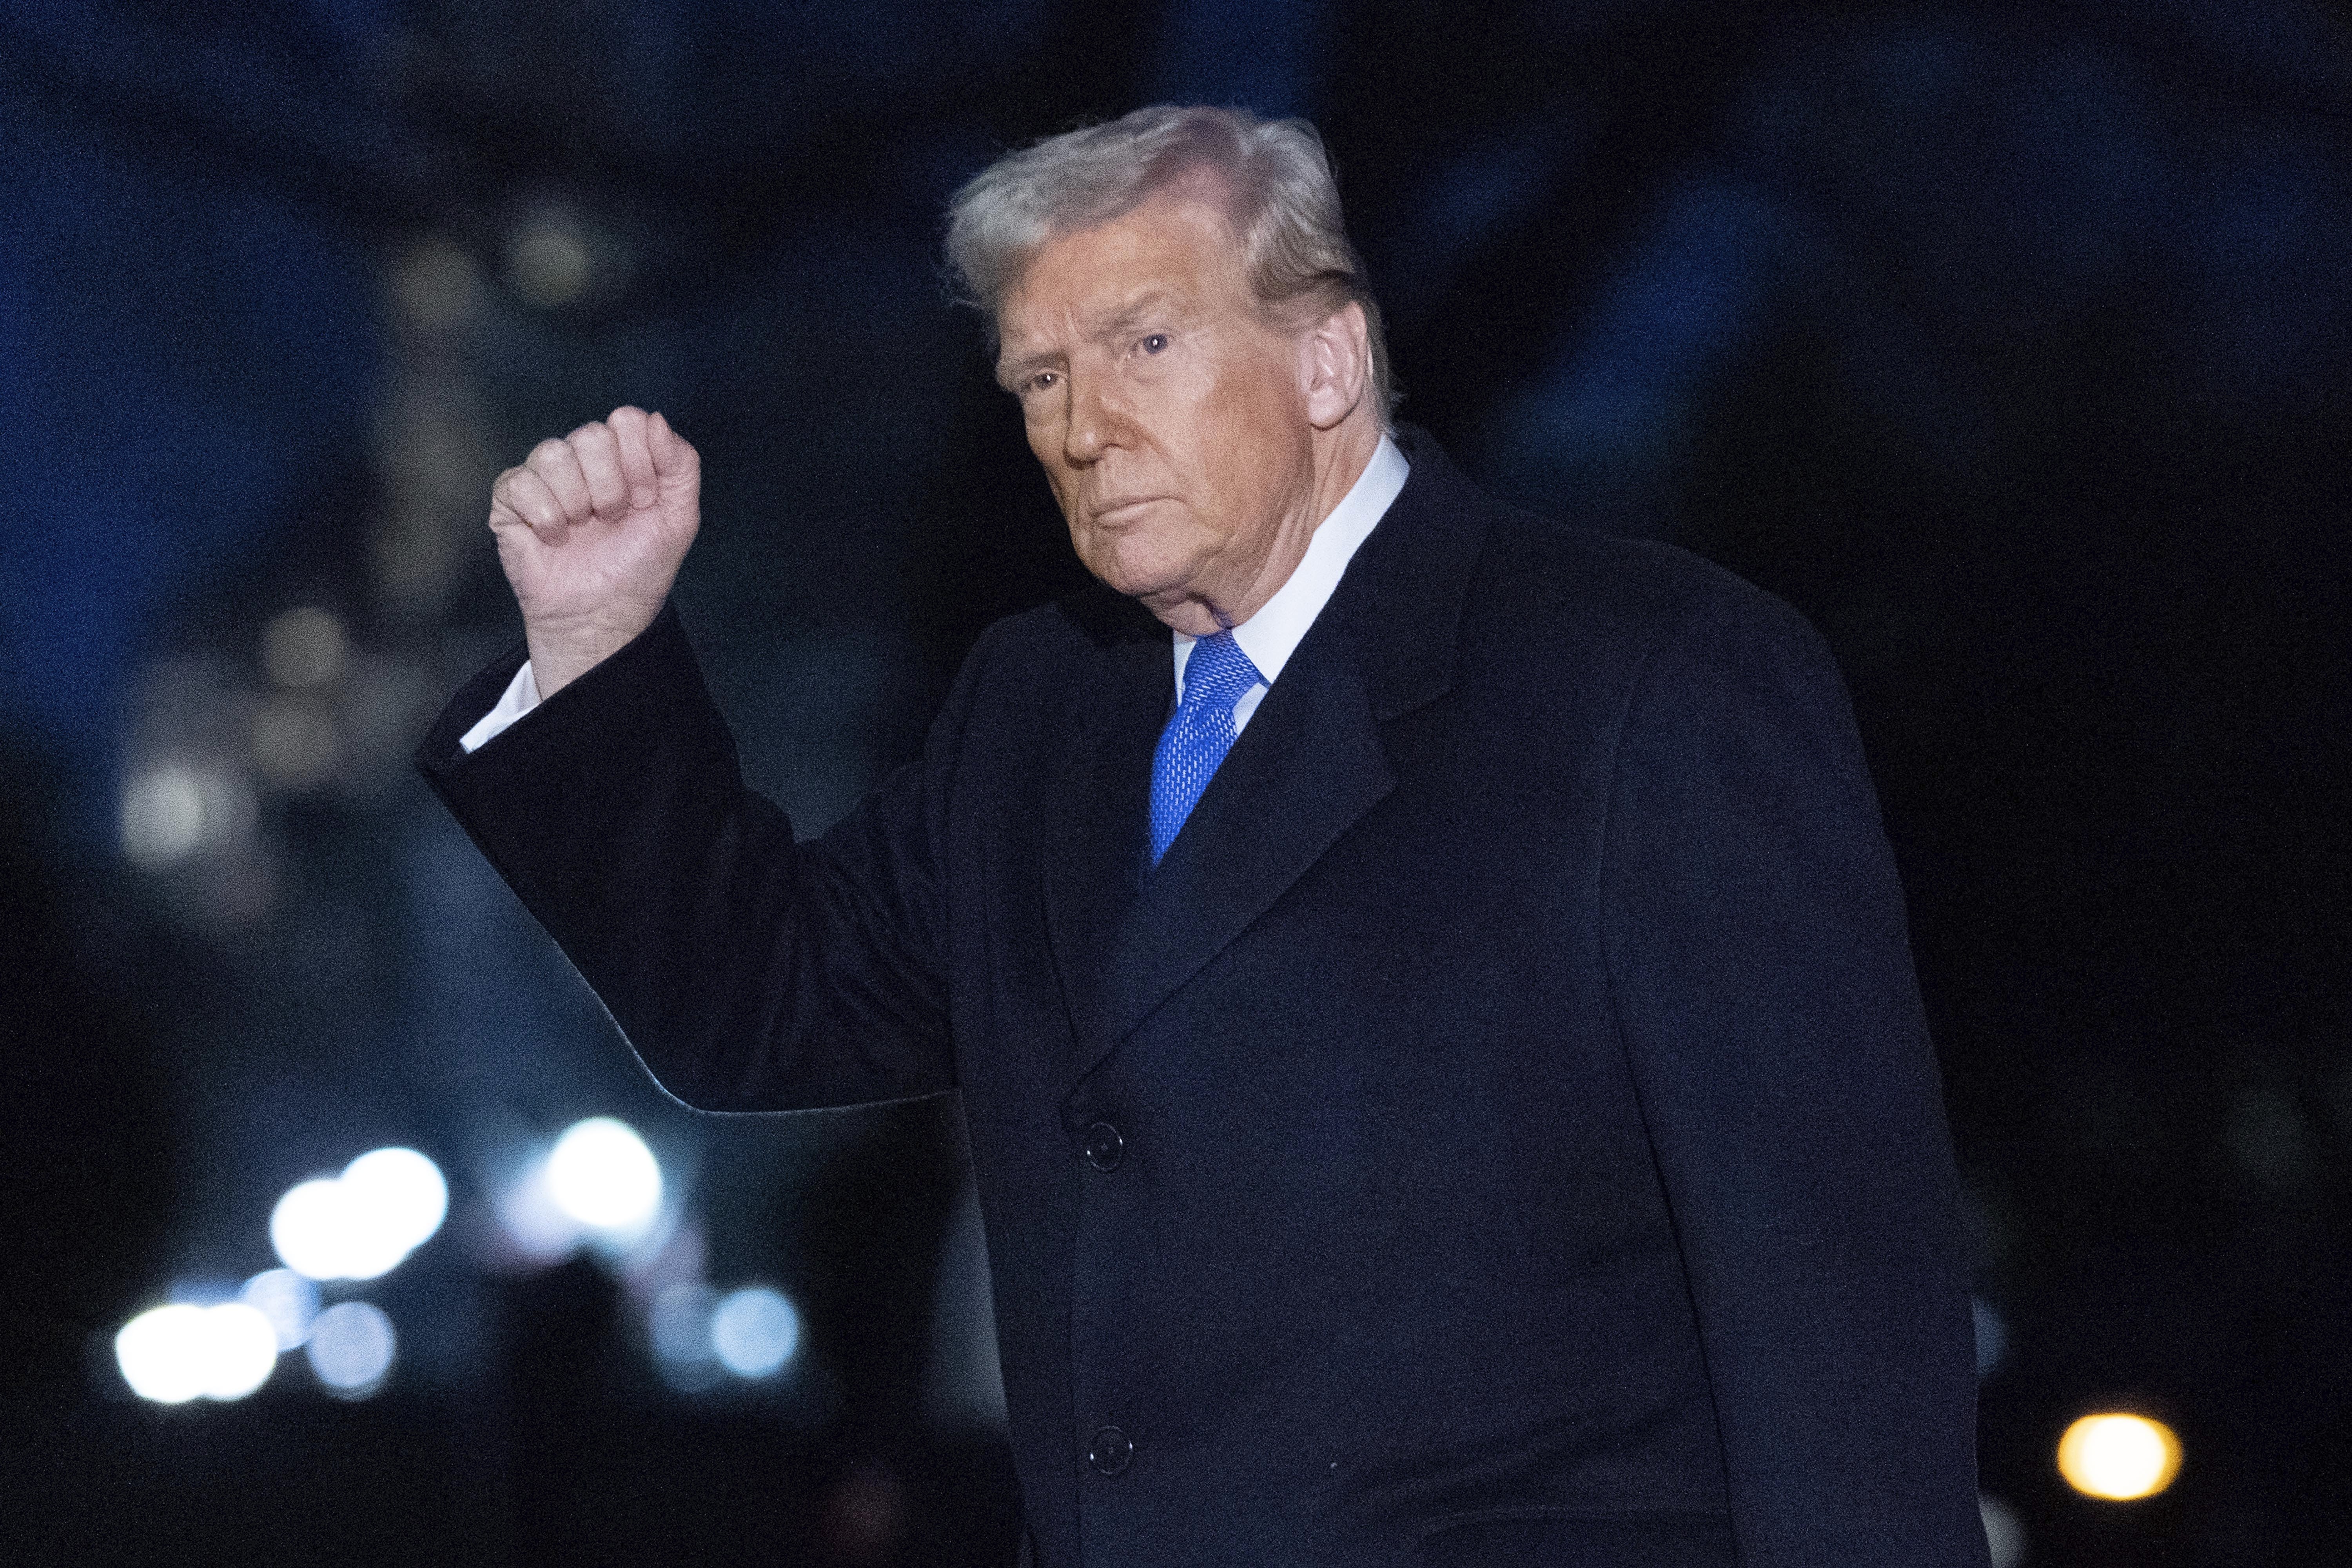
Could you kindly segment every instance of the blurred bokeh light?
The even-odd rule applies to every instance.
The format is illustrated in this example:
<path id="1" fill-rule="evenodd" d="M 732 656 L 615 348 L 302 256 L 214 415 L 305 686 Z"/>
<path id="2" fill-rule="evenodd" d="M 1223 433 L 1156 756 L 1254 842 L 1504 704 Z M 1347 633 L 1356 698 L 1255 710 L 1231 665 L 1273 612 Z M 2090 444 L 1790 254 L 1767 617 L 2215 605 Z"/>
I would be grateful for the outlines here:
<path id="1" fill-rule="evenodd" d="M 248 1395 L 268 1379 L 278 1354 L 278 1334 L 269 1319 L 253 1306 L 240 1301 L 205 1306 L 175 1302 L 133 1317 L 117 1334 L 114 1343 L 116 1361 L 125 1383 L 142 1398 L 163 1404 L 181 1404 L 201 1397 L 230 1402 Z"/>
<path id="2" fill-rule="evenodd" d="M 312 1280 L 289 1268 L 265 1270 L 247 1280 L 239 1291 L 239 1300 L 259 1310 L 272 1326 L 280 1353 L 300 1348 L 308 1339 L 320 1308 L 320 1291 Z"/>
<path id="3" fill-rule="evenodd" d="M 536 307 L 550 310 L 577 302 L 596 283 L 598 239 L 569 204 L 551 202 L 540 205 L 515 223 L 508 239 L 507 256 L 509 279 L 518 292 Z"/>
<path id="4" fill-rule="evenodd" d="M 2177 1477 L 2183 1453 L 2177 1436 L 2168 1426 L 2149 1417 L 2127 1413 L 2101 1413 L 2082 1416 L 2068 1426 L 2059 1444 L 2055 1459 L 2062 1477 L 2080 1494 L 2106 1500 L 2126 1501 L 2153 1497 L 2166 1489 Z"/>
<path id="5" fill-rule="evenodd" d="M 357 1157 L 339 1177 L 311 1179 L 290 1188 L 278 1202 L 269 1219 L 269 1238 L 279 1258 L 293 1271 L 313 1280 L 371 1280 L 389 1272 L 439 1229 L 447 1207 L 446 1182 L 432 1160 L 412 1149 L 387 1147 Z"/>
<path id="6" fill-rule="evenodd" d="M 265 671 L 274 683 L 287 689 L 306 689 L 331 686 L 342 678 L 350 655 L 349 638 L 341 621 L 331 612 L 314 605 L 299 605 L 274 616 L 263 629 L 262 662 Z"/>
<path id="7" fill-rule="evenodd" d="M 371 1395 L 380 1388 L 390 1371 L 395 1355 L 396 1337 L 390 1318 L 373 1303 L 350 1300 L 329 1308 L 318 1314 L 304 1351 L 310 1365 L 320 1383 L 339 1396 L 357 1398 Z"/>
<path id="8" fill-rule="evenodd" d="M 142 870 L 160 871 L 205 851 L 235 841 L 251 829 L 256 811 L 251 791 L 243 782 L 216 769 L 185 762 L 165 761 L 131 778 L 123 793 L 120 833 L 123 854 Z"/>
<path id="9" fill-rule="evenodd" d="M 798 1311 L 782 1293 L 767 1287 L 749 1287 L 731 1291 L 717 1302 L 710 1314 L 708 1331 L 711 1347 L 721 1364 L 740 1378 L 758 1379 L 774 1375 L 792 1360 L 800 1341 Z"/>
<path id="10" fill-rule="evenodd" d="M 610 1117 L 593 1117 L 573 1124 L 560 1136 L 547 1158 L 546 1175 L 549 1192 L 562 1214 L 584 1227 L 613 1233 L 630 1233 L 648 1227 L 659 1211 L 664 1187 L 659 1163 L 640 1135 L 625 1122 Z"/>

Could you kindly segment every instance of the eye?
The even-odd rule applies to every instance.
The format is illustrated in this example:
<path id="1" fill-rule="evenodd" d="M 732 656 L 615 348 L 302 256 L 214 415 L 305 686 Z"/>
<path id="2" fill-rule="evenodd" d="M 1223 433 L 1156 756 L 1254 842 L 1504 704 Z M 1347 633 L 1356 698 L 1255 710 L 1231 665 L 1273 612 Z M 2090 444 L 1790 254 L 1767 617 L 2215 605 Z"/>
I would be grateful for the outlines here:
<path id="1" fill-rule="evenodd" d="M 1023 388 L 1028 392 L 1042 392 L 1050 389 L 1058 380 L 1057 373 L 1051 371 L 1040 371 L 1030 377 Z"/>
<path id="2" fill-rule="evenodd" d="M 1168 346 L 1169 341 L 1168 335 L 1164 333 L 1151 333 L 1139 340 L 1139 346 L 1146 354 L 1155 355 L 1160 353 Z"/>

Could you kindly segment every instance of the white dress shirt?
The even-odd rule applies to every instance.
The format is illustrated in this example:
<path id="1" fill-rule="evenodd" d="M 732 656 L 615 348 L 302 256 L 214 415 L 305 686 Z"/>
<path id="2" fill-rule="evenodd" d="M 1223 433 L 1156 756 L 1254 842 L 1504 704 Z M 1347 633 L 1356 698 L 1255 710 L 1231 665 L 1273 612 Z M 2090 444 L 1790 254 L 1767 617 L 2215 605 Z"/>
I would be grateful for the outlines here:
<path id="1" fill-rule="evenodd" d="M 1348 493 L 1315 530 L 1302 561 L 1275 595 L 1256 614 L 1232 629 L 1234 640 L 1263 679 L 1236 699 L 1232 715 L 1237 734 L 1244 728 L 1336 588 L 1353 555 L 1390 507 L 1409 476 L 1409 461 L 1385 433 L 1372 458 Z M 1177 700 L 1181 700 L 1184 672 L 1195 637 L 1173 631 L 1173 658 Z"/>
<path id="2" fill-rule="evenodd" d="M 1372 458 L 1348 493 L 1317 527 L 1302 561 L 1265 605 L 1233 631 L 1236 642 L 1263 679 L 1238 698 L 1233 710 L 1236 732 L 1243 729 L 1338 585 L 1353 555 L 1390 507 L 1409 476 L 1410 464 L 1393 440 L 1384 433 Z M 461 749 L 469 754 L 535 709 L 541 700 L 530 665 L 526 659 L 493 708 L 459 739 Z M 1183 675 L 1194 637 L 1173 631 L 1173 672 L 1178 700 L 1181 700 Z"/>

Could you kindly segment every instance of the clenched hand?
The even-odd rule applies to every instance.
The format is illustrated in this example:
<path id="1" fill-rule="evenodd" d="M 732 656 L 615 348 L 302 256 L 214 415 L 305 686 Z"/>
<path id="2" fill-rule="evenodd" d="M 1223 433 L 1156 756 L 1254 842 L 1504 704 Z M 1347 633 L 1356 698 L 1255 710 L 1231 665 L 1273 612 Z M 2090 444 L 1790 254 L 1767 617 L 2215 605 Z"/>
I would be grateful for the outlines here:
<path id="1" fill-rule="evenodd" d="M 493 486 L 489 519 L 503 568 L 521 608 L 536 687 L 543 700 L 634 638 L 657 616 L 698 527 L 699 457 L 693 447 L 672 430 L 662 416 L 623 405 L 609 416 L 536 447 L 522 465 L 502 472 Z"/>

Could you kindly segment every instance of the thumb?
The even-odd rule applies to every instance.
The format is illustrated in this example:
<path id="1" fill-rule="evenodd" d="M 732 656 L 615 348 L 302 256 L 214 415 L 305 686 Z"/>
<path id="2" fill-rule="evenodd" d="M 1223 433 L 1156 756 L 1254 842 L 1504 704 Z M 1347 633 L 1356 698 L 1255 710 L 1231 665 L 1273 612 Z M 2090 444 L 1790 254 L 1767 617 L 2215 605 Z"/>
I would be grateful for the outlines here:
<path id="1" fill-rule="evenodd" d="M 656 412 L 650 416 L 647 426 L 647 440 L 656 479 L 665 490 L 673 490 L 683 485 L 691 485 L 698 479 L 698 455 L 691 445 L 675 432 L 661 413 Z"/>

